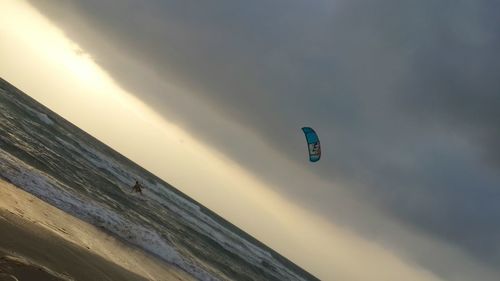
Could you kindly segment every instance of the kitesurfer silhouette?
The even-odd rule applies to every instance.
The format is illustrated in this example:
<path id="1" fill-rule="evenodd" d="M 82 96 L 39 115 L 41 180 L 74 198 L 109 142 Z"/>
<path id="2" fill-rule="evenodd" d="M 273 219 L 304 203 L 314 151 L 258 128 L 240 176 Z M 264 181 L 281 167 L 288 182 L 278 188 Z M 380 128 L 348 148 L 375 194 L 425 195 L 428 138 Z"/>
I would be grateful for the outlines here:
<path id="1" fill-rule="evenodd" d="M 141 194 L 142 195 L 143 195 L 142 193 L 142 189 L 144 188 L 138 181 L 137 179 L 135 183 L 135 184 L 132 188 L 131 192 L 137 192 Z"/>

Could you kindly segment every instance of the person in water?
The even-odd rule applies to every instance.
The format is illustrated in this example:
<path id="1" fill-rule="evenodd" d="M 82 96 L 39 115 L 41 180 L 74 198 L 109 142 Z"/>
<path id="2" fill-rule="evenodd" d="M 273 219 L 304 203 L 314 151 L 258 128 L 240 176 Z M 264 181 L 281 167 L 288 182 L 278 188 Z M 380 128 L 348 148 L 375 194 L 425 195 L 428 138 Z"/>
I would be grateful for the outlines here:
<path id="1" fill-rule="evenodd" d="M 137 192 L 141 194 L 142 196 L 142 190 L 144 187 L 136 180 L 135 184 L 132 188 L 131 192 Z"/>

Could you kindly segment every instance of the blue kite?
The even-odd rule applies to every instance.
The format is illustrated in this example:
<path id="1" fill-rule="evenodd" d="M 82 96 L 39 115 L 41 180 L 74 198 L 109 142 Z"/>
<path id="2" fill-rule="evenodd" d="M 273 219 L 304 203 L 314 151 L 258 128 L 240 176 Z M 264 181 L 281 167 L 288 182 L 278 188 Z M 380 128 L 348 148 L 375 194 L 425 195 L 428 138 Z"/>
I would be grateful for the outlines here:
<path id="1" fill-rule="evenodd" d="M 312 128 L 308 127 L 303 127 L 302 129 L 305 135 L 308 146 L 309 154 L 309 158 L 311 162 L 316 162 L 320 159 L 321 155 L 321 150 L 319 138 L 315 131 Z"/>

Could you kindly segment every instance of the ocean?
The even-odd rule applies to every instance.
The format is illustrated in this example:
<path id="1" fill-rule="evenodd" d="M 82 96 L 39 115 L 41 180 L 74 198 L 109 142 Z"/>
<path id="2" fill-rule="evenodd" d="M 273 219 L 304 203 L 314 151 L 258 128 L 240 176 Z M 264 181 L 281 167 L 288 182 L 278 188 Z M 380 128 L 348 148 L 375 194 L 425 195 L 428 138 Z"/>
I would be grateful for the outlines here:
<path id="1" fill-rule="evenodd" d="M 129 244 L 136 246 L 168 263 L 178 267 L 200 280 L 319 280 L 273 250 L 170 185 L 56 114 L 4 80 L 0 78 L 0 177 L 46 202 L 76 217 L 97 227 Z M 130 192 L 136 178 L 145 188 L 143 196 Z"/>

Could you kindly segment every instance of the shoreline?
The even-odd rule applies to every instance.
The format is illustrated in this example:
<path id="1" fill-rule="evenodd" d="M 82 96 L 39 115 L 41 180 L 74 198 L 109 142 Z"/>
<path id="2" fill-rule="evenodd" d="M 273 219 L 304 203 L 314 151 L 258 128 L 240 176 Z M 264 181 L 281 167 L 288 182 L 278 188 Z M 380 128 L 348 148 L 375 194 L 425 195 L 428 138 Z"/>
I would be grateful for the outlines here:
<path id="1" fill-rule="evenodd" d="M 175 266 L 162 261 L 155 257 L 132 245 L 129 245 L 98 228 L 66 213 L 9 183 L 0 178 L 0 261 L 0 280 L 4 278 L 6 267 L 24 266 L 27 271 L 39 274 L 46 274 L 45 277 L 38 276 L 32 280 L 149 280 L 170 281 L 195 280 L 192 276 Z M 48 279 L 47 271 L 60 274 L 56 279 Z M 71 279 L 60 279 L 65 276 Z M 25 261 L 20 265 L 19 260 Z"/>

